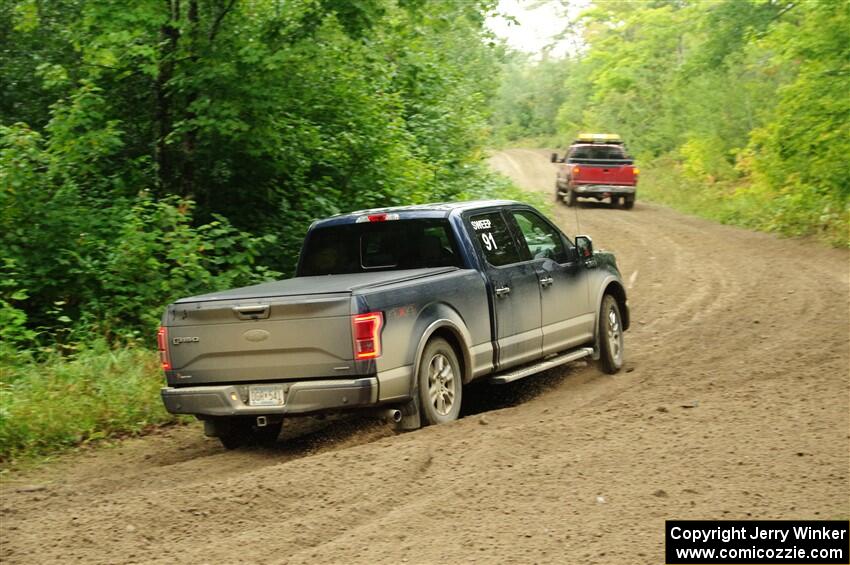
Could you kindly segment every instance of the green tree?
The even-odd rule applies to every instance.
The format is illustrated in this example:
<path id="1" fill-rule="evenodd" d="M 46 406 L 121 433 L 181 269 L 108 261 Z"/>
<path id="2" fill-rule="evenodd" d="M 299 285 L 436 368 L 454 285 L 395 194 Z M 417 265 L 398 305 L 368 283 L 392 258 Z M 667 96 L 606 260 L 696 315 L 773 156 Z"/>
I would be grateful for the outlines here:
<path id="1" fill-rule="evenodd" d="M 153 324 L 152 312 L 177 294 L 254 279 L 266 273 L 258 264 L 283 273 L 291 271 L 306 227 L 316 218 L 358 208 L 452 198 L 494 186 L 481 165 L 489 124 L 488 101 L 497 86 L 498 47 L 484 27 L 484 14 L 495 6 L 492 0 L 459 3 L 448 0 L 204 0 L 121 2 L 45 2 L 6 0 L 0 9 L 0 29 L 9 48 L 0 51 L 0 181 L 3 192 L 2 254 L 14 260 L 28 298 L 6 302 L 26 314 L 29 327 L 65 332 L 63 319 L 113 335 Z M 166 245 L 173 245 L 181 254 L 166 253 Z"/>

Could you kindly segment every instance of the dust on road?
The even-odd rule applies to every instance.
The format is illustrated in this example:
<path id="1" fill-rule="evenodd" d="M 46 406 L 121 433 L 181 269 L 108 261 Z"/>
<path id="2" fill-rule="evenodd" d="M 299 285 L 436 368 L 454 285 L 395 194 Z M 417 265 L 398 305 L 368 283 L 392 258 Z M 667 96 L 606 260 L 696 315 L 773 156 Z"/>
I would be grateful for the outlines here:
<path id="1" fill-rule="evenodd" d="M 494 562 L 663 563 L 664 519 L 846 519 L 850 513 L 850 333 L 848 294 L 848 252 L 714 224 L 640 201 L 631 212 L 587 204 L 577 210 L 582 232 L 592 235 L 596 247 L 615 251 L 629 288 L 633 327 L 626 335 L 627 369 L 612 377 L 581 364 L 521 381 L 507 389 L 476 388 L 466 392 L 479 396 L 466 419 L 397 436 L 371 420 L 302 421 L 289 428 L 286 440 L 275 449 L 226 452 L 194 426 L 171 428 L 153 436 L 64 457 L 37 470 L 2 478 L 0 559 L 4 562 L 167 563 L 283 562 L 392 563 Z M 551 193 L 555 170 L 541 151 L 513 150 L 496 153 L 490 163 L 528 189 Z M 576 234 L 576 212 L 560 205 L 554 215 L 568 234 Z"/>

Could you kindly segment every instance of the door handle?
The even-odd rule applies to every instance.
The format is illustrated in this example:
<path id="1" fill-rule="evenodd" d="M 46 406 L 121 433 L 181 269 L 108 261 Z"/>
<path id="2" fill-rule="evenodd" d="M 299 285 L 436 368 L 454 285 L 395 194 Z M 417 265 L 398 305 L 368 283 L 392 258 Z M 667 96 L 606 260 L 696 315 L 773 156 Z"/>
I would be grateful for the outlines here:
<path id="1" fill-rule="evenodd" d="M 554 281 L 552 277 L 550 276 L 546 276 L 548 277 L 541 278 L 539 281 L 542 287 L 547 287 L 552 285 Z"/>
<path id="2" fill-rule="evenodd" d="M 259 305 L 255 306 L 236 306 L 231 309 L 236 314 L 239 319 L 248 320 L 265 319 L 269 317 L 270 311 L 269 305 Z"/>
<path id="3" fill-rule="evenodd" d="M 495 289 L 495 293 L 497 297 L 500 297 L 505 296 L 509 294 L 511 290 L 509 286 L 505 286 L 503 287 L 499 287 Z"/>

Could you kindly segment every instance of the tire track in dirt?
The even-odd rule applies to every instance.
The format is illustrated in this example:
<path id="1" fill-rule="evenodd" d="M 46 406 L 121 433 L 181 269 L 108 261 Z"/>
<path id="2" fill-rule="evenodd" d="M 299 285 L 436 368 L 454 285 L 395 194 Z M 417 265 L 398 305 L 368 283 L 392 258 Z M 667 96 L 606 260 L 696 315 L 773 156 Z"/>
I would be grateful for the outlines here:
<path id="1" fill-rule="evenodd" d="M 242 562 L 419 563 L 465 562 L 506 563 L 657 563 L 662 561 L 664 519 L 670 518 L 847 518 L 850 493 L 850 314 L 847 252 L 718 225 L 639 201 L 631 212 L 584 204 L 577 209 L 582 231 L 593 236 L 596 247 L 614 250 L 626 279 L 639 272 L 629 295 L 633 325 L 626 335 L 627 369 L 612 378 L 582 363 L 497 389 L 471 387 L 468 416 L 458 422 L 396 436 L 370 420 L 304 421 L 286 428 L 286 440 L 275 449 L 226 452 L 194 426 L 174 427 L 156 435 L 68 456 L 41 468 L 2 477 L 0 560 L 5 562 L 168 563 Z M 543 152 L 515 150 L 496 153 L 490 162 L 526 188 L 551 194 L 555 169 Z M 553 215 L 569 235 L 577 233 L 575 211 L 559 205 Z M 34 484 L 44 490 L 18 491 L 21 486 Z"/>

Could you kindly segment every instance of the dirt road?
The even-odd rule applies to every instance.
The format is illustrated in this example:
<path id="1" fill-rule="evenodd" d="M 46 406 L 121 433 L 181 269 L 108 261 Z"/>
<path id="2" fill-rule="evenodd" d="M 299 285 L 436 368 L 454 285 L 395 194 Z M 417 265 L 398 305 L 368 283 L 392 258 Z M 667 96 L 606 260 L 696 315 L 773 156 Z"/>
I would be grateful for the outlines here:
<path id="1" fill-rule="evenodd" d="M 193 425 L 63 458 L 36 471 L 2 479 L 2 562 L 203 563 L 267 562 L 399 563 L 662 563 L 664 519 L 847 518 L 850 513 L 850 358 L 847 252 L 721 226 L 638 201 L 632 212 L 587 205 L 575 212 L 560 205 L 555 216 L 568 234 L 575 234 L 577 218 L 597 247 L 615 250 L 629 288 L 633 327 L 626 335 L 627 369 L 612 378 L 587 365 L 568 368 L 521 381 L 506 389 L 466 391 L 481 396 L 462 421 L 397 436 L 371 421 L 305 421 L 290 428 L 277 449 L 226 452 Z M 550 192 L 554 169 L 538 151 L 514 150 L 495 154 L 491 163 L 529 189 Z"/>

